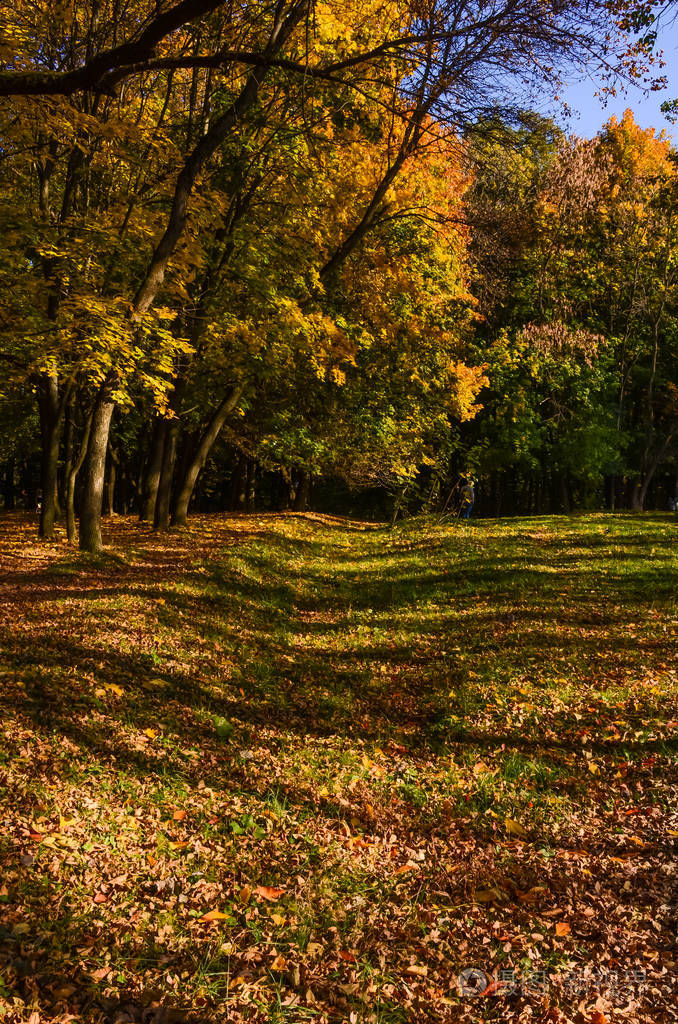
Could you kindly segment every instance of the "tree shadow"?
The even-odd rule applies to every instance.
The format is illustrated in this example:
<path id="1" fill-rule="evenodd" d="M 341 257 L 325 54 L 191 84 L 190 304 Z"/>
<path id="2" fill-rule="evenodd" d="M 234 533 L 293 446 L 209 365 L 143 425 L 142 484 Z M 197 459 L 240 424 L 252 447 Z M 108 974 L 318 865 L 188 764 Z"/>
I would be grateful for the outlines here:
<path id="1" fill-rule="evenodd" d="M 627 564 L 610 607 L 601 608 L 600 579 L 593 564 L 607 548 L 598 535 L 576 534 L 576 555 L 563 542 L 519 537 L 508 562 L 494 546 L 460 548 L 456 537 L 411 545 L 403 532 L 393 536 L 378 527 L 350 526 L 370 549 L 356 553 L 343 523 L 308 518 L 243 516 L 218 522 L 207 516 L 202 523 L 208 531 L 159 539 L 127 520 L 108 525 L 109 537 L 126 556 L 113 563 L 95 564 L 72 553 L 36 553 L 37 568 L 11 540 L 0 551 L 4 579 L 0 587 L 0 713 L 32 736 L 41 755 L 23 769 L 40 786 L 64 769 L 65 759 L 94 761 L 110 774 L 133 777 L 142 787 L 160 778 L 170 787 L 209 787 L 266 801 L 274 784 L 252 779 L 242 751 L 264 739 L 271 749 L 328 738 L 344 743 L 397 745 L 413 766 L 440 759 L 512 752 L 558 764 L 583 751 L 616 761 L 678 750 L 677 738 L 657 738 L 647 723 L 656 717 L 656 696 L 639 687 L 630 706 L 594 700 L 594 688 L 629 684 L 674 655 L 672 637 L 650 633 L 648 594 L 660 613 L 673 607 L 674 580 L 669 566 L 646 564 L 645 547 L 631 527 L 613 541 L 628 548 L 622 559 L 609 552 L 610 564 Z M 32 891 L 31 939 L 0 931 L 0 972 L 23 1000 L 30 996 L 32 979 L 41 990 L 77 984 L 83 1017 L 160 1024 L 170 1001 L 182 1020 L 177 999 L 141 998 L 139 986 L 109 1007 L 76 953 L 93 937 L 94 908 L 80 918 L 64 909 L 56 888 L 41 893 L 29 867 L 19 867 L 20 878 Z M 356 819 L 356 810 L 281 780 L 274 789 L 294 809 L 329 825 Z M 545 675 L 545 700 L 519 728 L 507 720 L 517 685 L 537 669 Z M 555 678 L 565 664 L 588 695 L 585 707 L 548 707 Z M 409 826 L 421 835 L 443 835 L 450 822 L 408 805 Z M 64 964 L 52 964 L 39 939 L 40 928 L 65 936 Z M 128 962 L 153 961 L 165 955 L 154 939 L 137 940 Z M 595 800 L 599 782 L 585 767 L 575 773 L 578 799 Z M 166 969 L 179 974 L 197 970 L 190 948 L 172 953 Z M 374 835 L 386 835 L 395 822 L 358 811 L 358 821 Z M 15 812 L 30 821 L 37 799 L 28 785 L 15 799 Z M 488 686 L 508 693 L 506 704 L 487 711 Z M 234 731 L 225 741 L 216 732 L 215 718 L 225 718 Z M 488 830 L 488 822 L 472 825 L 460 817 L 458 831 Z M 6 757 L 21 757 L 21 743 L 10 741 Z M 626 732 L 603 730 L 623 715 Z M 105 946 L 108 936 L 99 929 L 95 941 Z M 286 534 L 286 522 L 302 533 Z"/>

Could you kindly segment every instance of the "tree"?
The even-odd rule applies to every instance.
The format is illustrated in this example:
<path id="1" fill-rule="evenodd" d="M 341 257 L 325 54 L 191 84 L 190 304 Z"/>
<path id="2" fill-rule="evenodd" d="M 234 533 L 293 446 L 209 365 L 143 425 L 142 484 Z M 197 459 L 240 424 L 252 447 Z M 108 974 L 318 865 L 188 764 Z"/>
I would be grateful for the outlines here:
<path id="1" fill-rule="evenodd" d="M 253 337 L 268 345 L 278 313 L 290 324 L 288 335 L 334 336 L 343 271 L 387 220 L 399 183 L 426 148 L 440 138 L 461 137 L 467 126 L 529 84 L 556 88 L 558 66 L 592 60 L 608 70 L 621 64 L 635 69 L 649 48 L 642 41 L 629 51 L 624 38 L 625 4 L 611 14 L 608 3 L 569 5 L 501 0 L 491 6 L 460 0 L 405 4 L 383 0 L 367 10 L 352 1 L 340 9 L 306 0 L 234 6 L 214 0 L 160 4 L 139 0 L 123 9 L 111 0 L 57 8 L 20 0 L 4 20 L 4 70 L 0 74 L 4 174 L 8 185 L 4 266 L 21 269 L 19 289 L 8 305 L 14 317 L 5 347 L 10 351 L 17 332 L 24 347 L 19 362 L 39 397 L 43 445 L 44 533 L 52 531 L 63 424 L 73 393 L 92 406 L 80 517 L 80 544 L 89 551 L 101 548 L 100 519 L 112 410 L 129 407 L 143 385 L 152 395 L 162 421 L 156 434 L 163 439 L 155 517 L 166 523 L 186 371 L 201 352 L 204 321 L 212 316 L 220 279 L 238 235 L 255 252 L 257 215 L 242 175 L 246 148 L 259 138 L 274 149 L 273 168 L 283 167 L 291 133 L 298 133 L 299 177 L 306 175 L 319 205 L 325 176 L 314 154 L 314 141 L 327 130 L 339 152 L 355 128 L 339 124 L 346 111 L 372 136 L 370 149 L 371 173 L 355 184 L 344 218 L 331 217 L 332 233 L 321 230 L 283 291 L 268 263 L 259 293 L 239 294 L 238 301 L 257 310 L 245 332 L 234 328 L 230 339 L 248 339 L 244 347 L 226 344 L 235 359 L 184 470 L 176 513 L 183 520 L 192 486 L 212 442 L 246 382 L 236 372 L 251 363 Z M 300 224 L 284 218 L 289 237 L 278 235 L 277 252 L 301 252 L 291 244 Z M 254 192 L 266 178 L 254 172 Z"/>

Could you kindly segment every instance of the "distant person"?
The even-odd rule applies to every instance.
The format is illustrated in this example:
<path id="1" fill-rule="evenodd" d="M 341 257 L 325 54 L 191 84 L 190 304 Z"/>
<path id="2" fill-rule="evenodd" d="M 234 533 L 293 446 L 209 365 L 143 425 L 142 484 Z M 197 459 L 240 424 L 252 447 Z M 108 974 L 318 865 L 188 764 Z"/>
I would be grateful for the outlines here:
<path id="1" fill-rule="evenodd" d="M 475 495 L 473 481 L 471 480 L 466 482 L 461 491 L 461 517 L 468 520 L 469 518 L 475 502 Z"/>

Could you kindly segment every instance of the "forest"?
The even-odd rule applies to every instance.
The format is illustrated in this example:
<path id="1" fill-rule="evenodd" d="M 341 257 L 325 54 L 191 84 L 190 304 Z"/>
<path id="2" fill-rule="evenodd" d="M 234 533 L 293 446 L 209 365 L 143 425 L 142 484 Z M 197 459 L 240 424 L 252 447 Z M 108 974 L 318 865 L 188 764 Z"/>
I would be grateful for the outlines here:
<path id="1" fill-rule="evenodd" d="M 542 21 L 542 3 L 452 4 L 297 4 L 234 9 L 227 3 L 160 5 L 101 3 L 18 4 L 2 13 L 0 273 L 2 277 L 0 475 L 4 508 L 40 509 L 40 536 L 50 539 L 58 522 L 84 550 L 101 549 L 101 513 L 134 513 L 160 531 L 186 526 L 189 511 L 315 509 L 379 519 L 456 506 L 461 484 L 475 479 L 477 511 L 489 515 L 593 509 L 667 509 L 676 495 L 676 155 L 667 133 L 635 124 L 632 113 L 608 120 L 594 139 L 577 138 L 528 106 L 530 99 L 556 94 L 562 67 L 652 81 L 653 8 L 558 5 L 552 24 Z"/>
<path id="2" fill-rule="evenodd" d="M 9 0 L 0 4 L 0 1024 L 675 1024 L 678 969 L 678 546 L 678 156 L 669 44 L 678 13 L 675 0 Z M 589 132 L 568 112 L 569 87 L 585 80 L 601 117 Z M 652 126 L 628 97 L 659 96 L 666 124 Z"/>

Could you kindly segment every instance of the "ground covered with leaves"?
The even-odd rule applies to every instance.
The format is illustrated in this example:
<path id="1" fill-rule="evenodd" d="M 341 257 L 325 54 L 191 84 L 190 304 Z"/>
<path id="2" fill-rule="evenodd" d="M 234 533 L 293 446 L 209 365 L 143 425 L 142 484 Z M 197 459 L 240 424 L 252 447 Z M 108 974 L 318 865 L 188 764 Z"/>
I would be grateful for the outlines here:
<path id="1" fill-rule="evenodd" d="M 418 521 L 391 530 L 317 516 L 196 517 L 189 532 L 161 539 L 129 519 L 109 520 L 107 556 L 79 556 L 62 543 L 40 547 L 29 519 L 10 515 L 0 521 L 0 821 L 0 1017 L 6 1022 L 333 1022 L 488 1021 L 659 1022 L 677 1020 L 677 805 L 676 523 L 668 516 L 599 516 L 438 524 Z"/>

